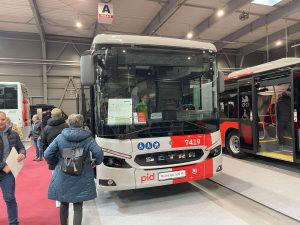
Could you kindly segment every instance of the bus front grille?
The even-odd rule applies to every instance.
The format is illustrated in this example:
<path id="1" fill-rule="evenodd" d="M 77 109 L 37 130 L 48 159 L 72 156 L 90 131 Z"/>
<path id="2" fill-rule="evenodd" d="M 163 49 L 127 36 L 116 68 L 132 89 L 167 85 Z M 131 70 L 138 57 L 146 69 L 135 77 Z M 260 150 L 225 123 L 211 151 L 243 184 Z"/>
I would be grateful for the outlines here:
<path id="1" fill-rule="evenodd" d="M 143 166 L 154 166 L 178 164 L 189 162 L 191 162 L 199 160 L 203 155 L 203 150 L 199 149 L 193 149 L 189 150 L 172 151 L 164 152 L 152 153 L 137 155 L 134 160 L 138 165 Z"/>

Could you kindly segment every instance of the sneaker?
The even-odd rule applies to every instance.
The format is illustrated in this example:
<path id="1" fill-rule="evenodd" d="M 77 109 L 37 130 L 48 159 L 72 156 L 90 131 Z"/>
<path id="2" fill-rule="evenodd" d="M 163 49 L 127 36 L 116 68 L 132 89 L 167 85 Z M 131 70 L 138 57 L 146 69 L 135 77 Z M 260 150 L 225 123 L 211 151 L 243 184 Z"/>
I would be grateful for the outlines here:
<path id="1" fill-rule="evenodd" d="M 32 160 L 34 161 L 39 161 L 39 158 L 35 158 L 35 159 Z"/>

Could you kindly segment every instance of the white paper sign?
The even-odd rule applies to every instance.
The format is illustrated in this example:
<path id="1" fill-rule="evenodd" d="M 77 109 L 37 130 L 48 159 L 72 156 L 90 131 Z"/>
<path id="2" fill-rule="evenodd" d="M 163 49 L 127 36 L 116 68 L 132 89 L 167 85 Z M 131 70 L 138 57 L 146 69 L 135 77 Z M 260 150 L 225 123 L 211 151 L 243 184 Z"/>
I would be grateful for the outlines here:
<path id="1" fill-rule="evenodd" d="M 108 102 L 108 120 L 107 124 L 110 125 L 131 125 L 133 120 L 132 115 L 132 99 L 109 99 Z"/>
<path id="2" fill-rule="evenodd" d="M 111 24 L 112 24 L 113 18 L 113 6 L 112 4 L 104 3 L 99 3 L 98 6 L 98 23 Z"/>
<path id="3" fill-rule="evenodd" d="M 16 178 L 23 167 L 24 163 L 24 160 L 23 160 L 20 162 L 17 161 L 18 155 L 19 154 L 14 147 L 13 147 L 11 151 L 6 160 L 6 163 L 9 167 L 15 178 Z"/>

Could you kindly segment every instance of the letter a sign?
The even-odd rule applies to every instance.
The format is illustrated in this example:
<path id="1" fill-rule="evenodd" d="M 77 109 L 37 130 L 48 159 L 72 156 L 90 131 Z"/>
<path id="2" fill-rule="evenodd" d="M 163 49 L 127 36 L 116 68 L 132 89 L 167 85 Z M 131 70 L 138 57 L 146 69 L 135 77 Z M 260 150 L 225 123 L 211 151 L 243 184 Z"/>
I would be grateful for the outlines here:
<path id="1" fill-rule="evenodd" d="M 112 24 L 113 18 L 113 6 L 112 4 L 104 3 L 99 3 L 98 6 L 98 23 L 111 24 Z"/>

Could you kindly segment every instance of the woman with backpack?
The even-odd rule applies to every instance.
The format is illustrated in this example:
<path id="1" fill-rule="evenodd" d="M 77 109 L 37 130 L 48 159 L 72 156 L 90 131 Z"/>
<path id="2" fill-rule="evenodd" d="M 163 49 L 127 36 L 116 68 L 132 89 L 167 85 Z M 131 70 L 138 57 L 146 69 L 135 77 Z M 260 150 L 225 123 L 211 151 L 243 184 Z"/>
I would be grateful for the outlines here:
<path id="1" fill-rule="evenodd" d="M 68 225 L 68 215 L 69 203 L 73 203 L 74 209 L 74 214 L 73 225 L 81 225 L 82 217 L 82 209 L 83 201 L 91 200 L 97 197 L 94 179 L 94 173 L 93 169 L 96 165 L 100 165 L 103 160 L 103 153 L 101 148 L 97 144 L 93 138 L 91 132 L 83 130 L 84 122 L 83 116 L 79 114 L 73 114 L 68 117 L 67 122 L 70 128 L 65 128 L 54 140 L 47 148 L 45 152 L 45 159 L 50 163 L 56 165 L 48 191 L 48 198 L 54 200 L 61 201 L 60 216 L 61 225 Z"/>

